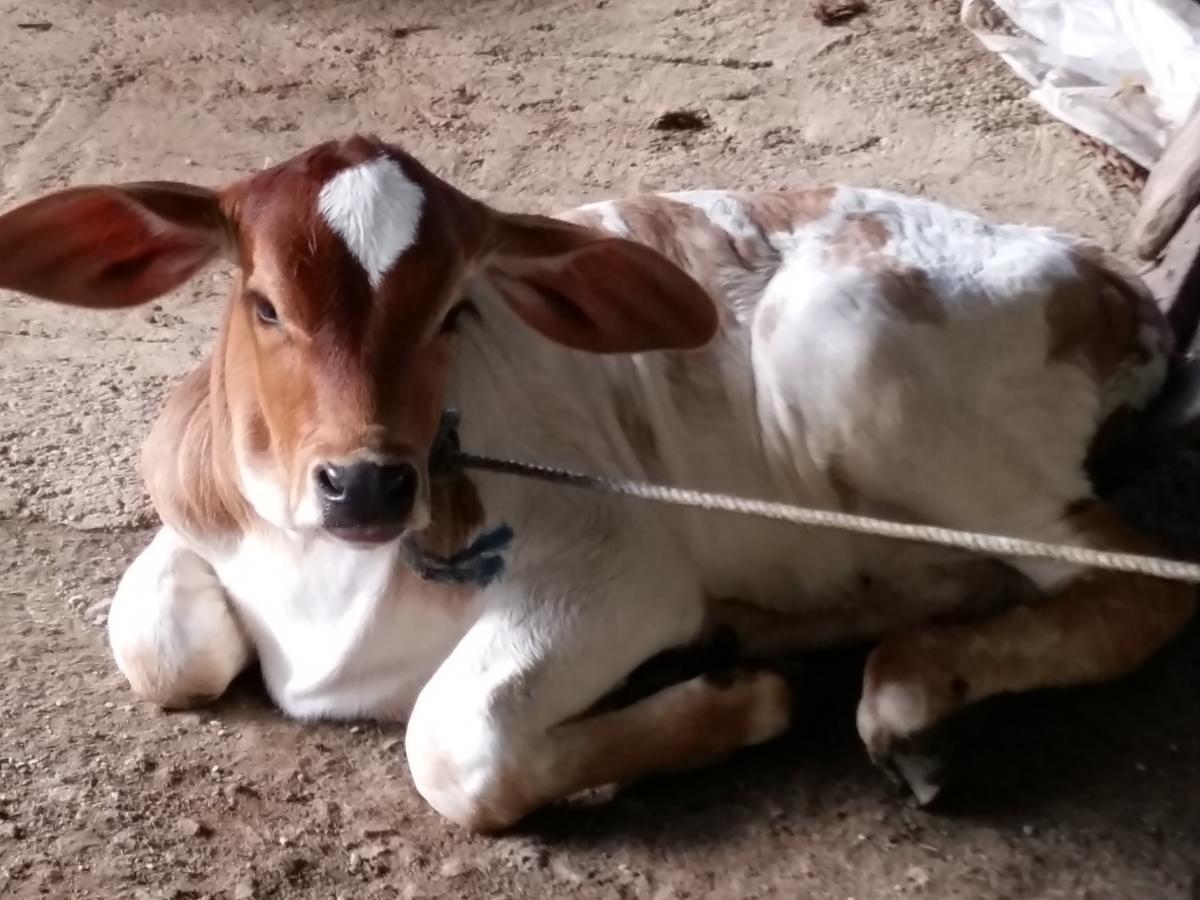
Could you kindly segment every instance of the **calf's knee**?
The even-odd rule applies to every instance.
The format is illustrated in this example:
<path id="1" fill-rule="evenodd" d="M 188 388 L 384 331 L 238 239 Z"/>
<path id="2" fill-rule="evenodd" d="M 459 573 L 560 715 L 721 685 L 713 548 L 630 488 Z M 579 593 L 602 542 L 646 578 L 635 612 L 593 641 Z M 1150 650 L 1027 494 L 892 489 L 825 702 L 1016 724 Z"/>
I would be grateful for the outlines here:
<path id="1" fill-rule="evenodd" d="M 163 529 L 147 549 L 136 559 L 121 579 L 109 614 L 108 635 L 115 662 L 137 696 L 169 709 L 196 707 L 219 697 L 249 661 L 250 647 L 228 605 L 226 595 L 211 567 L 200 557 L 185 547 L 169 529 Z"/>
<path id="2" fill-rule="evenodd" d="M 423 707 L 419 700 L 407 727 L 406 750 L 410 770 L 417 790 L 431 806 L 450 821 L 475 832 L 492 833 L 509 828 L 540 805 L 521 775 L 537 767 L 533 754 L 517 750 L 515 737 L 493 727 L 494 719 L 482 710 L 473 715 L 465 710 Z"/>

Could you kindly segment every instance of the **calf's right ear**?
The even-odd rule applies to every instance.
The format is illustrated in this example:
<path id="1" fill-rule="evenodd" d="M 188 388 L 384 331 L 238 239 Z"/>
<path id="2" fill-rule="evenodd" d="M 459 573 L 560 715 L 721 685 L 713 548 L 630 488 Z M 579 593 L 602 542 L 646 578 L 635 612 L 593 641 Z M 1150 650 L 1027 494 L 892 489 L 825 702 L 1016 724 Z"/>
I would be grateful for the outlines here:
<path id="1" fill-rule="evenodd" d="M 99 309 L 128 307 L 148 302 L 177 288 L 220 255 L 232 255 L 232 229 L 215 192 L 179 183 L 154 182 L 113 186 L 73 188 L 52 193 L 0 215 L 0 287 L 60 303 Z"/>

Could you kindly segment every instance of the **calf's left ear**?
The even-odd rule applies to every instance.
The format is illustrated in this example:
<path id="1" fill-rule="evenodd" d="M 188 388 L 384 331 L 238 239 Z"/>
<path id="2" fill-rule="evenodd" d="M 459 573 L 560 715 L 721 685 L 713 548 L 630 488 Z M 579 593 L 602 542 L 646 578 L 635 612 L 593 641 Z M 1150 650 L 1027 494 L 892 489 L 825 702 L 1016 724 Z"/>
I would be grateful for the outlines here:
<path id="1" fill-rule="evenodd" d="M 706 345 L 718 331 L 719 315 L 713 299 L 694 279 L 650 247 L 548 217 L 528 215 L 501 215 L 486 272 L 501 294 L 524 323 L 552 341 L 571 348 L 601 354 L 635 353 L 657 350 L 692 350 Z"/>

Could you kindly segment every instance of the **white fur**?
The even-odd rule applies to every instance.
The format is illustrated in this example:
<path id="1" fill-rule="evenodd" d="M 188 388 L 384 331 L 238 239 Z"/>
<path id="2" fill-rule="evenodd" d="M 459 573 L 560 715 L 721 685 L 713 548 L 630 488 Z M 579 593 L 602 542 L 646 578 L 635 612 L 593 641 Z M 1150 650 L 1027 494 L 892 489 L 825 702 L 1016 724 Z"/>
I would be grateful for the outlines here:
<path id="1" fill-rule="evenodd" d="M 352 547 L 322 536 L 306 537 L 276 533 L 267 536 L 248 534 L 234 549 L 210 554 L 215 568 L 256 648 L 268 688 L 282 709 L 299 718 L 372 716 L 395 719 L 407 715 L 421 686 L 456 642 L 462 627 L 457 619 L 471 611 L 416 596 L 396 596 L 392 584 L 399 550 L 395 544 L 377 548 Z"/>
<path id="2" fill-rule="evenodd" d="M 379 158 L 341 171 L 322 186 L 318 199 L 318 207 L 321 215 L 332 230 L 339 235 L 366 272 L 371 286 L 377 288 L 401 254 L 416 242 L 424 200 L 422 189 L 407 177 L 398 163 L 388 157 Z"/>
<path id="3" fill-rule="evenodd" d="M 208 560 L 199 557 L 172 528 L 163 528 L 128 570 L 119 587 L 109 619 L 110 641 L 119 666 L 140 694 L 158 700 L 219 695 L 249 658 L 252 644 L 268 688 L 280 708 L 296 718 L 406 718 L 423 685 L 454 646 L 474 608 L 469 601 L 423 596 L 420 590 L 397 594 L 394 582 L 398 547 L 356 548 L 329 539 L 279 531 L 246 535 L 233 546 L 196 545 Z M 159 662 L 154 672 L 138 661 L 142 658 Z"/>
<path id="4" fill-rule="evenodd" d="M 600 217 L 602 227 L 607 231 L 620 237 L 629 238 L 631 234 L 629 227 L 613 201 L 602 201 L 595 203 L 591 203 L 578 208 L 578 212 L 593 212 Z"/>
<path id="5" fill-rule="evenodd" d="M 233 614 L 220 581 L 206 561 L 187 547 L 185 540 L 171 528 L 164 528 L 126 571 L 119 584 L 108 618 L 109 639 L 119 668 L 140 696 L 169 707 L 186 707 L 218 697 L 251 658 L 251 648 Z"/>
<path id="6" fill-rule="evenodd" d="M 707 349 L 684 356 L 596 357 L 554 346 L 523 326 L 482 277 L 471 288 L 483 317 L 464 324 L 447 400 L 463 412 L 462 444 L 476 452 L 808 505 L 831 506 L 839 502 L 834 465 L 870 508 L 900 510 L 922 522 L 1054 539 L 1066 504 L 1089 493 L 1080 462 L 1100 416 L 1112 404 L 1091 376 L 1070 363 L 1047 362 L 1046 296 L 1071 273 L 1065 238 L 1043 230 L 989 225 L 969 214 L 885 192 L 841 189 L 824 217 L 766 237 L 780 261 L 768 278 L 736 268 L 720 273 L 741 313 Z M 954 609 L 968 598 L 944 586 L 950 553 L 739 517 L 673 509 L 502 476 L 477 476 L 483 508 L 516 528 L 506 577 L 465 606 L 449 606 L 410 587 L 398 596 L 392 578 L 399 561 L 394 547 L 365 550 L 296 535 L 248 536 L 234 550 L 203 550 L 257 650 L 271 691 L 285 711 L 298 716 L 410 716 L 408 750 L 416 785 L 434 806 L 458 822 L 490 825 L 527 810 L 504 805 L 515 772 L 527 804 L 553 798 L 567 761 L 568 725 L 650 655 L 697 638 L 705 624 L 707 598 L 729 598 L 820 625 L 824 643 L 862 639 Z M 378 161 L 338 176 L 323 192 L 322 208 L 377 279 L 415 231 L 420 199 L 392 162 Z M 921 271 L 946 317 L 936 324 L 897 316 L 876 274 L 829 257 L 830 241 L 852 212 L 876 217 L 889 231 L 885 251 L 897 264 Z M 704 211 L 713 227 L 748 240 L 758 233 L 738 198 L 717 191 L 671 195 Z M 652 433 L 657 458 L 651 470 L 620 422 L 634 412 Z M 777 733 L 783 718 L 777 696 L 752 718 L 754 740 Z M 618 204 L 599 207 L 606 226 L 621 235 L 628 227 Z M 1065 574 L 1021 563 L 1026 574 L 1048 588 Z M 880 714 L 907 721 L 905 697 L 886 698 Z M 158 599 L 169 614 L 179 589 L 159 580 Z M 170 569 L 154 546 L 134 567 Z M 1157 369 L 1129 380 L 1143 394 L 1161 377 Z M 896 596 L 873 608 L 889 592 L 858 589 L 867 576 Z M 689 379 L 683 389 L 668 373 L 682 366 Z"/>
<path id="7" fill-rule="evenodd" d="M 928 698 L 922 693 L 919 685 L 886 684 L 860 704 L 856 712 L 857 729 L 861 737 L 870 745 L 879 733 L 902 738 L 912 736 L 928 721 L 929 709 Z"/>
<path id="8" fill-rule="evenodd" d="M 310 487 L 306 492 L 297 510 L 293 512 L 285 478 L 275 477 L 265 471 L 266 462 L 256 463 L 244 458 L 240 451 L 235 450 L 234 454 L 240 491 L 255 512 L 274 527 L 290 531 L 300 527 L 314 527 L 319 524 L 320 512 L 315 490 Z"/>

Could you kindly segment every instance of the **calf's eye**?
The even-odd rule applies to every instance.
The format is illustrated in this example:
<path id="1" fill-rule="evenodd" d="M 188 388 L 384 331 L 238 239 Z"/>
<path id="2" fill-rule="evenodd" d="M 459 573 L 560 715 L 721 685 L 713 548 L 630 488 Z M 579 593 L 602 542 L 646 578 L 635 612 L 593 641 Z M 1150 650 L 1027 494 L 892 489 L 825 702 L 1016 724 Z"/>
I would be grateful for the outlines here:
<path id="1" fill-rule="evenodd" d="M 264 325 L 273 326 L 278 324 L 279 319 L 277 311 L 273 304 L 261 295 L 255 294 L 251 298 L 256 318 Z"/>
<path id="2" fill-rule="evenodd" d="M 450 334 L 456 332 L 459 320 L 464 313 L 476 311 L 473 305 L 470 301 L 464 300 L 454 305 L 448 312 L 443 320 L 440 330 L 442 334 Z"/>

